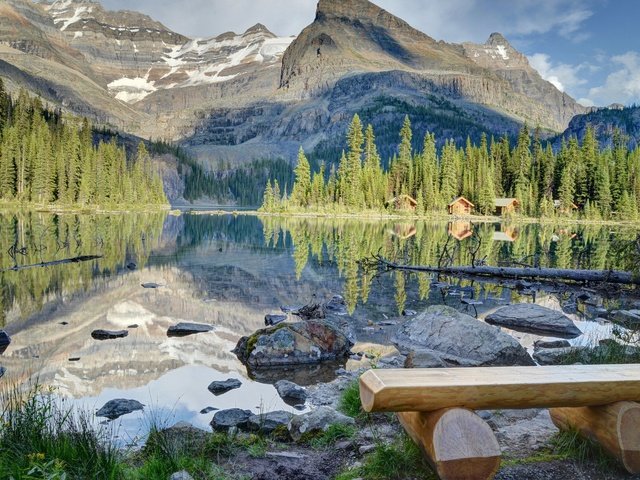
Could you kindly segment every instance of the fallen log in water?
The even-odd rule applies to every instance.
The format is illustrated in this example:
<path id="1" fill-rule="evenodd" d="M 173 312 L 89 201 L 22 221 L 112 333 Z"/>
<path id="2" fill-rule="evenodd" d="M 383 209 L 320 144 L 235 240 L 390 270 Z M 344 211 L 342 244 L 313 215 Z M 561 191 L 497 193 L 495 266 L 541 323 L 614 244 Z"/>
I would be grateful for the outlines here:
<path id="1" fill-rule="evenodd" d="M 377 260 L 388 269 L 399 270 L 448 274 L 452 275 L 461 274 L 515 279 L 519 278 L 546 279 L 565 281 L 588 282 L 599 282 L 623 284 L 640 285 L 640 275 L 630 272 L 610 270 L 582 270 L 526 267 L 521 268 L 509 267 L 475 266 L 455 266 L 441 267 L 400 265 L 378 257 Z"/>
<path id="2" fill-rule="evenodd" d="M 64 264 L 84 262 L 102 258 L 102 255 L 85 255 L 76 257 L 51 261 L 25 265 L 16 265 L 12 267 L 0 270 L 0 273 L 4 272 L 13 271 L 17 271 L 31 268 L 42 267 L 46 267 Z"/>

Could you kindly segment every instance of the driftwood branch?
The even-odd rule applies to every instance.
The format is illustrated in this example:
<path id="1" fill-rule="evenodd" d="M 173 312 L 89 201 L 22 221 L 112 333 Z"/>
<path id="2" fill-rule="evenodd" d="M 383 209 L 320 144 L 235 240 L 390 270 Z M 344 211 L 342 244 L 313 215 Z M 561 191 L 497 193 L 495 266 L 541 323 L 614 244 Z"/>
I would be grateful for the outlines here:
<path id="1" fill-rule="evenodd" d="M 515 279 L 519 278 L 542 279 L 548 279 L 566 281 L 615 283 L 619 284 L 640 285 L 640 276 L 631 272 L 608 270 L 581 270 L 546 268 L 528 268 L 477 266 L 446 266 L 438 267 L 402 265 L 391 262 L 379 256 L 377 261 L 388 270 L 398 270 L 436 273 L 453 275 L 461 274 Z"/>
<path id="2" fill-rule="evenodd" d="M 84 262 L 102 258 L 102 255 L 85 255 L 76 257 L 51 261 L 32 264 L 24 265 L 15 265 L 12 267 L 0 270 L 0 273 L 4 272 L 13 271 L 17 271 L 31 268 L 42 267 L 47 267 L 64 264 Z"/>

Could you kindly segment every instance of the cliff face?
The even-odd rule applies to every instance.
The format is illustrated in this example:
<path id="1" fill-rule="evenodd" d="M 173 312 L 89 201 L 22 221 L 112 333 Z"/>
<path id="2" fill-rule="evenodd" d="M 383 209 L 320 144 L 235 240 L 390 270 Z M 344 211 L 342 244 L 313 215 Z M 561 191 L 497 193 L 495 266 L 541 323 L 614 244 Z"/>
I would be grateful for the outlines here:
<path id="1" fill-rule="evenodd" d="M 241 34 L 229 32 L 212 38 L 189 39 L 147 16 L 130 11 L 110 12 L 93 0 L 57 0 L 52 3 L 34 3 L 30 0 L 5 0 L 0 6 L 0 71 L 13 89 L 23 85 L 71 111 L 81 113 L 137 135 L 183 141 L 204 159 L 247 159 L 268 155 L 290 156 L 301 143 L 308 149 L 341 136 L 352 114 L 380 107 L 391 125 L 409 112 L 418 123 L 458 138 L 445 124 L 456 118 L 492 133 L 514 132 L 523 120 L 555 132 L 564 130 L 573 116 L 586 110 L 541 77 L 501 34 L 493 34 L 485 44 L 449 44 L 432 38 L 367 0 L 319 0 L 315 20 L 294 39 L 277 37 L 260 23 Z"/>

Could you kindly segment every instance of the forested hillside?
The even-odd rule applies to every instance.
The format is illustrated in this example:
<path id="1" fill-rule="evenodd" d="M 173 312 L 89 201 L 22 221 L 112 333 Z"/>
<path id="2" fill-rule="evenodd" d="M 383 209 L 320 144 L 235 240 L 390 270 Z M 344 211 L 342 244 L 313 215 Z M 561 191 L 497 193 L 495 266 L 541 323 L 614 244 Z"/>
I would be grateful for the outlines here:
<path id="1" fill-rule="evenodd" d="M 333 167 L 327 173 L 323 164 L 313 173 L 303 150 L 299 153 L 295 182 L 290 196 L 284 194 L 277 182 L 267 182 L 262 209 L 269 212 L 305 209 L 358 212 L 356 211 L 393 209 L 392 199 L 404 194 L 416 199 L 416 213 L 446 213 L 446 205 L 461 194 L 474 203 L 477 214 L 493 215 L 496 197 L 514 197 L 521 203 L 520 212 L 528 216 L 580 215 L 592 219 L 637 219 L 640 202 L 640 149 L 629 150 L 621 135 L 616 135 L 613 147 L 601 149 L 593 129 L 588 127 L 581 144 L 574 136 L 563 142 L 558 152 L 554 152 L 550 143 L 543 143 L 537 134 L 531 135 L 525 124 L 514 146 L 507 137 L 488 139 L 483 135 L 478 145 L 468 139 L 465 148 L 458 148 L 453 140 L 447 140 L 439 151 L 435 135 L 427 132 L 424 138 L 422 151 L 414 151 L 411 123 L 407 116 L 401 131 L 397 153 L 389 161 L 389 168 L 385 169 L 376 145 L 374 130 L 370 124 L 365 131 L 357 114 L 347 131 L 347 150 L 343 153 L 337 169 Z"/>
<path id="2" fill-rule="evenodd" d="M 25 204 L 89 207 L 108 207 L 119 206 L 138 207 L 150 205 L 162 205 L 167 203 L 160 176 L 154 168 L 144 143 L 140 143 L 135 158 L 127 159 L 125 148 L 118 145 L 115 140 L 95 144 L 92 126 L 87 119 L 64 118 L 60 112 L 46 109 L 39 98 L 31 98 L 23 90 L 16 99 L 7 93 L 0 78 L 0 201 Z"/>

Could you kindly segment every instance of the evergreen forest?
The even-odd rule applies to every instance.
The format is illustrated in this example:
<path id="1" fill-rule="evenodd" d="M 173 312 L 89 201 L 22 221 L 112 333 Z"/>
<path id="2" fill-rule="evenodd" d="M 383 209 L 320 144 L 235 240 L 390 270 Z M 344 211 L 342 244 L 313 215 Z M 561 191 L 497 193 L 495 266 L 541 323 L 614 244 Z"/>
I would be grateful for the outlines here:
<path id="1" fill-rule="evenodd" d="M 128 158 L 124 147 L 117 144 L 115 138 L 108 142 L 94 142 L 94 130 L 87 119 L 63 118 L 62 112 L 46 109 L 39 98 L 32 98 L 22 90 L 15 99 L 7 93 L 0 78 L 0 201 L 7 203 L 107 208 L 117 206 L 138 207 L 167 204 L 161 177 L 154 167 L 144 142 L 140 143 L 135 156 Z"/>
<path id="2" fill-rule="evenodd" d="M 323 163 L 313 173 L 303 149 L 299 152 L 293 187 L 289 195 L 283 191 L 277 180 L 268 181 L 264 190 L 262 210 L 266 212 L 326 211 L 345 212 L 387 211 L 395 208 L 394 198 L 407 194 L 416 201 L 416 213 L 422 215 L 447 213 L 447 204 L 462 195 L 474 204 L 473 214 L 494 215 L 496 198 L 516 198 L 520 202 L 519 213 L 531 217 L 576 216 L 596 220 L 616 219 L 629 221 L 637 219 L 640 202 L 640 148 L 630 150 L 623 135 L 616 130 L 610 147 L 601 148 L 593 128 L 589 127 L 581 143 L 574 137 L 562 141 L 560 147 L 554 151 L 550 142 L 543 143 L 538 132 L 531 133 L 525 124 L 514 143 L 506 136 L 498 138 L 482 136 L 478 145 L 467 139 L 465 147 L 458 147 L 453 140 L 447 140 L 439 150 L 434 134 L 427 132 L 424 137 L 422 151 L 415 151 L 412 146 L 413 134 L 410 118 L 406 117 L 400 133 L 397 151 L 388 162 L 383 162 L 377 148 L 375 134 L 370 124 L 365 129 L 357 113 L 353 118 L 346 135 L 347 147 L 336 166 L 326 167 Z"/>

